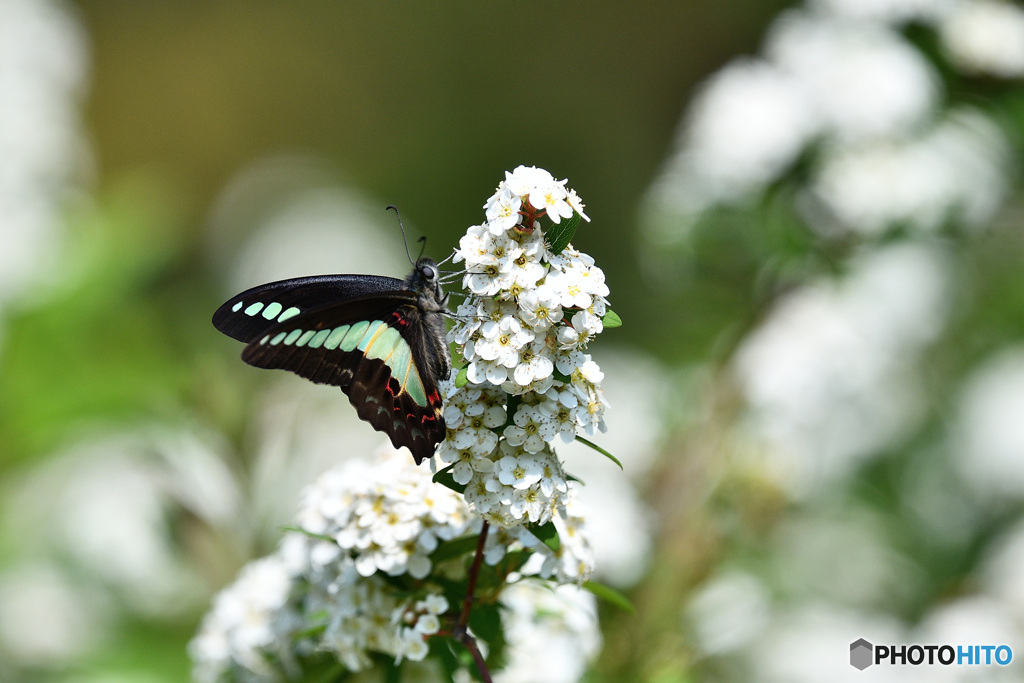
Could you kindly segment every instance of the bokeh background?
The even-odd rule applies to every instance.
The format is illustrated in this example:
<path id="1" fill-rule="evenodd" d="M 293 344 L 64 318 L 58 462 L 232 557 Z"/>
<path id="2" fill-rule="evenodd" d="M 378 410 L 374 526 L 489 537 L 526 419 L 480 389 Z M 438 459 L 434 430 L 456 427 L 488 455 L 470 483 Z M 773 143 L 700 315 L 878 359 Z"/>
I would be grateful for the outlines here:
<path id="1" fill-rule="evenodd" d="M 628 3 L 221 3 L 0 0 L 0 680 L 149 683 L 188 680 L 186 645 L 212 596 L 245 562 L 274 548 L 305 484 L 333 463 L 371 454 L 382 438 L 354 417 L 342 393 L 241 364 L 238 345 L 215 332 L 208 320 L 216 305 L 243 288 L 273 279 L 324 272 L 371 272 L 401 277 L 408 267 L 397 226 L 383 206 L 397 203 L 413 236 L 427 235 L 427 252 L 442 258 L 473 223 L 504 171 L 521 164 L 543 166 L 580 192 L 591 218 L 574 241 L 607 272 L 613 306 L 625 322 L 591 347 L 606 374 L 610 430 L 599 442 L 625 462 L 625 474 L 592 452 L 563 454 L 586 486 L 600 579 L 630 595 L 636 614 L 601 605 L 604 646 L 589 665 L 586 681 L 1022 680 L 1022 666 L 852 670 L 849 642 L 1008 644 L 1024 658 L 1024 206 L 1020 174 L 1024 137 L 1024 8 L 995 0 L 716 0 Z"/>

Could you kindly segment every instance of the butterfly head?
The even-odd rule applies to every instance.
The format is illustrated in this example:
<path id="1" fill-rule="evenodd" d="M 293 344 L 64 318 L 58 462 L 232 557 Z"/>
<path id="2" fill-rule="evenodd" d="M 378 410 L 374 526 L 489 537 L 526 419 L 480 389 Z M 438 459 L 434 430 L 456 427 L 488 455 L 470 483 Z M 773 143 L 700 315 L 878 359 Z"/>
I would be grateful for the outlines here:
<path id="1" fill-rule="evenodd" d="M 448 295 L 443 291 L 440 281 L 440 273 L 435 261 L 428 257 L 422 257 L 417 260 L 412 273 L 406 278 L 406 284 L 409 289 L 417 293 L 421 300 L 426 299 L 433 302 L 437 308 L 433 310 L 440 310 L 447 307 Z"/>

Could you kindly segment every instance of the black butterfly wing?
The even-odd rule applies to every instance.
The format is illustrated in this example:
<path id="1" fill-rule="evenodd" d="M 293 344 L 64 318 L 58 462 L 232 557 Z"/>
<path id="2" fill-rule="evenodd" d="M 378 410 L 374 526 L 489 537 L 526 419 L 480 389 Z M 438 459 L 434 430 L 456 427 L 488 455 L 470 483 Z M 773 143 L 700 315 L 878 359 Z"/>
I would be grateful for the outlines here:
<path id="1" fill-rule="evenodd" d="M 220 331 L 236 340 L 248 343 L 259 339 L 282 323 L 310 311 L 328 307 L 340 301 L 368 295 L 405 289 L 405 282 L 394 278 L 371 275 L 324 275 L 283 280 L 254 287 L 231 298 L 214 313 L 213 324 Z"/>
<path id="2" fill-rule="evenodd" d="M 420 310 L 415 292 L 399 289 L 376 292 L 340 301 L 280 320 L 250 338 L 241 358 L 255 367 L 286 369 L 318 383 L 338 386 L 348 395 L 360 418 L 387 434 L 396 447 L 407 446 L 418 463 L 432 456 L 436 446 L 446 435 L 438 386 L 438 363 L 448 362 L 447 347 L 439 351 L 430 329 L 444 323 L 438 313 L 426 313 Z M 224 306 L 230 309 L 236 305 L 230 301 Z M 442 361 L 434 356 L 443 352 Z"/>

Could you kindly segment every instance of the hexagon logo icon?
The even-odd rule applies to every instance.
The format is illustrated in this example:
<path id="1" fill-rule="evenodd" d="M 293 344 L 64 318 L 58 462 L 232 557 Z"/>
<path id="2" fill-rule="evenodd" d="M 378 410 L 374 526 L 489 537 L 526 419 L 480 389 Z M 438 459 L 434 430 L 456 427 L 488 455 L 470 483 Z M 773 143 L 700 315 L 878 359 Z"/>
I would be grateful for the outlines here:
<path id="1" fill-rule="evenodd" d="M 873 661 L 873 645 L 865 639 L 861 638 L 850 644 L 850 664 L 859 670 L 863 670 L 872 665 Z"/>

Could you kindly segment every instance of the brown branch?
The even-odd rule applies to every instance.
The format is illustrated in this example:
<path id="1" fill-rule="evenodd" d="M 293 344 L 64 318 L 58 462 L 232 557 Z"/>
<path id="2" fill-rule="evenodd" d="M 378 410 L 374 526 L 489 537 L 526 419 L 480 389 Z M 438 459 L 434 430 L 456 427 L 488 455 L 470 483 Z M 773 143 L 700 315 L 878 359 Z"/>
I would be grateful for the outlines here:
<path id="1" fill-rule="evenodd" d="M 492 682 L 486 663 L 473 637 L 468 633 L 468 624 L 470 613 L 475 597 L 476 585 L 482 562 L 489 525 L 485 520 L 478 539 L 475 555 L 468 575 L 466 596 L 462 606 L 458 622 L 451 631 L 451 635 L 465 646 L 472 656 L 484 682 L 488 683 Z"/>

